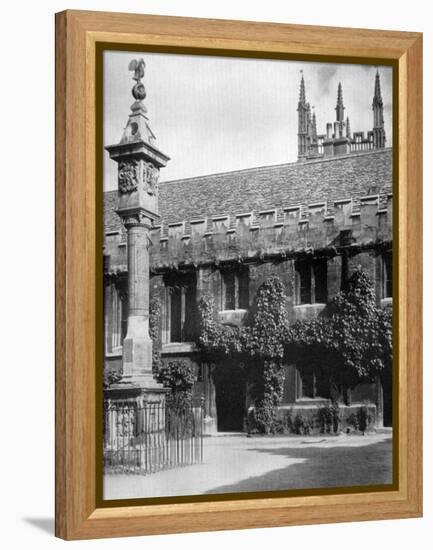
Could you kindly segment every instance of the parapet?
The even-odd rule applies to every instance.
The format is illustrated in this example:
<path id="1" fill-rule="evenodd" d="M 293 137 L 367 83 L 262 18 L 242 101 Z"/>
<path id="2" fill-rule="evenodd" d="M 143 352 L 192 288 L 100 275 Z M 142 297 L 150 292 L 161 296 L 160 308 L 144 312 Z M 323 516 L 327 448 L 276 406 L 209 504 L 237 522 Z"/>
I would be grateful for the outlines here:
<path id="1" fill-rule="evenodd" d="M 162 223 L 151 230 L 150 260 L 152 269 L 156 271 L 191 265 L 195 266 L 230 262 L 263 260 L 315 251 L 325 254 L 348 246 L 367 248 L 392 241 L 392 192 L 384 192 L 356 198 L 344 198 L 330 202 L 326 201 L 248 212 L 240 212 L 234 215 L 209 216 L 173 223 Z M 110 270 L 126 268 L 126 247 L 119 233 L 117 237 L 112 234 L 105 234 L 105 252 L 111 256 Z"/>

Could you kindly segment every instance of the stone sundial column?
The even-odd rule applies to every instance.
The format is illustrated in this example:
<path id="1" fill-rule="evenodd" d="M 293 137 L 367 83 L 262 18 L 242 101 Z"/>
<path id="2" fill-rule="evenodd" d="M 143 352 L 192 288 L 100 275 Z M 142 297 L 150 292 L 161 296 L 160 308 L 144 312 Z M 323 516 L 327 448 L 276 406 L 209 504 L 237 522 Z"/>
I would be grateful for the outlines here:
<path id="1" fill-rule="evenodd" d="M 127 333 L 123 343 L 122 378 L 117 386 L 129 386 L 148 389 L 161 387 L 152 376 L 152 342 L 149 335 L 149 260 L 150 230 L 155 221 L 159 219 L 158 200 L 158 181 L 160 169 L 166 165 L 169 158 L 155 147 L 155 137 L 149 126 L 146 106 L 142 103 L 146 96 L 145 88 L 141 81 L 144 75 L 144 60 L 132 60 L 128 68 L 134 71 L 135 84 L 132 90 L 132 94 L 135 100 L 120 142 L 106 147 L 111 159 L 118 163 L 118 199 L 116 212 L 121 218 L 127 233 L 128 275 L 128 309 Z"/>

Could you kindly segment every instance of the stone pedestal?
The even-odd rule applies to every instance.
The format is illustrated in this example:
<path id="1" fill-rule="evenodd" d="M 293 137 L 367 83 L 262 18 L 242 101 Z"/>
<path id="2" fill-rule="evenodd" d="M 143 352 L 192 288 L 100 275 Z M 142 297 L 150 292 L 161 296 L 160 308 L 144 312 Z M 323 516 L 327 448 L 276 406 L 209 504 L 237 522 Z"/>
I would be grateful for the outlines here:
<path id="1" fill-rule="evenodd" d="M 146 389 L 126 384 L 117 384 L 104 391 L 104 457 L 106 467 L 115 469 L 121 467 L 123 471 L 141 471 L 146 472 L 159 469 L 165 460 L 164 448 L 166 441 L 166 418 L 165 399 L 166 389 L 161 387 Z"/>

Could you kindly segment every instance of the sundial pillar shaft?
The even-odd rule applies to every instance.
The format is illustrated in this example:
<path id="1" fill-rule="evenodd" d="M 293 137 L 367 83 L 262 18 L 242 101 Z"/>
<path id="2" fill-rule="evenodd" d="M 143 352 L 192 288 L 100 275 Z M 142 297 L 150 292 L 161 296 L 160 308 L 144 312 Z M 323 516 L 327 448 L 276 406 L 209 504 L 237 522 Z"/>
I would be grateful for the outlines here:
<path id="1" fill-rule="evenodd" d="M 128 306 L 129 316 L 134 317 L 141 317 L 148 318 L 149 308 L 149 253 L 148 249 L 149 245 L 149 227 L 146 223 L 127 225 L 127 242 L 128 264 L 128 272 L 132 274 L 128 279 Z"/>
<path id="2" fill-rule="evenodd" d="M 152 378 L 152 341 L 149 335 L 149 238 L 149 220 L 133 222 L 128 218 L 125 223 L 127 234 L 128 276 L 128 310 L 127 333 L 123 343 L 123 378 L 138 382 L 138 378 L 144 377 L 148 379 L 147 384 Z"/>

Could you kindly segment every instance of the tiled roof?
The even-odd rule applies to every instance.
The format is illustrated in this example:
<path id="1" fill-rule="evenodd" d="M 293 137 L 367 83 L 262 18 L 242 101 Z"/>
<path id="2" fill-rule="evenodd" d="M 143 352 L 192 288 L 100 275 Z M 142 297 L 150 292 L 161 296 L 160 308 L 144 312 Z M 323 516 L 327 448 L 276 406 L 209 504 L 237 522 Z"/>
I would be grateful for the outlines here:
<path id="1" fill-rule="evenodd" d="M 159 200 L 160 212 L 163 222 L 168 223 L 207 216 L 225 215 L 285 207 L 298 204 L 309 204 L 320 201 L 330 201 L 347 198 L 353 198 L 392 188 L 392 148 L 378 150 L 327 159 L 262 167 L 209 175 L 159 183 Z M 120 229 L 120 219 L 114 211 L 117 198 L 117 190 L 104 193 L 104 208 L 105 232 Z"/>

